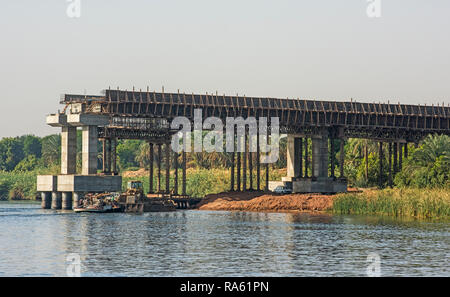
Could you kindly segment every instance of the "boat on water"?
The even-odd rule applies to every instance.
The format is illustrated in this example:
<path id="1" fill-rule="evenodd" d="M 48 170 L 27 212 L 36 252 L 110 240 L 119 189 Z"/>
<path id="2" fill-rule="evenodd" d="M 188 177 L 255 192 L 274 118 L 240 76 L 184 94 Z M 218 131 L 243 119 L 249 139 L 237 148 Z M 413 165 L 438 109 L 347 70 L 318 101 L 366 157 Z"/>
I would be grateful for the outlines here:
<path id="1" fill-rule="evenodd" d="M 104 194 L 88 194 L 80 203 L 80 207 L 74 208 L 74 212 L 80 213 L 84 212 L 97 213 L 122 212 L 123 208 L 117 203 L 115 199 L 115 195 L 111 194 L 107 194 L 103 193 Z"/>
<path id="2" fill-rule="evenodd" d="M 121 212 L 133 213 L 154 212 L 167 212 L 176 210 L 176 205 L 172 199 L 162 198 L 149 198 L 144 195 L 143 186 L 141 181 L 130 181 L 128 185 L 127 191 L 123 193 L 89 193 L 85 195 L 85 197 L 80 200 L 80 207 L 74 208 L 74 212 L 81 213 L 85 212 L 98 213 Z"/>
<path id="3" fill-rule="evenodd" d="M 123 211 L 121 207 L 114 207 L 110 205 L 91 205 L 91 206 L 75 208 L 74 211 L 75 212 L 79 213 L 83 212 L 100 213 L 118 212 L 122 212 Z"/>

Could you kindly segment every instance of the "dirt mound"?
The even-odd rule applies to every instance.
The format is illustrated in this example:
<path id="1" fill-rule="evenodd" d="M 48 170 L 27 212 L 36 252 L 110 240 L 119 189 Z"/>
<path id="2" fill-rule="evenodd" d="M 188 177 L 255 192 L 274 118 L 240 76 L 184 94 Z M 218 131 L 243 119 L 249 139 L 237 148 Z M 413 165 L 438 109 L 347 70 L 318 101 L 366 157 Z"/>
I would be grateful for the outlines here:
<path id="1" fill-rule="evenodd" d="M 148 176 L 149 172 L 148 171 L 142 168 L 136 171 L 126 171 L 122 173 L 122 176 L 126 178 L 133 178 L 137 177 Z"/>
<path id="2" fill-rule="evenodd" d="M 308 211 L 323 211 L 332 207 L 334 196 L 332 195 L 306 194 L 293 194 L 279 195 L 261 192 L 246 192 L 242 193 L 236 192 L 227 192 L 225 193 L 216 194 L 206 196 L 204 200 L 197 205 L 197 208 L 201 210 L 216 210 L 239 211 L 256 211 L 275 212 Z"/>

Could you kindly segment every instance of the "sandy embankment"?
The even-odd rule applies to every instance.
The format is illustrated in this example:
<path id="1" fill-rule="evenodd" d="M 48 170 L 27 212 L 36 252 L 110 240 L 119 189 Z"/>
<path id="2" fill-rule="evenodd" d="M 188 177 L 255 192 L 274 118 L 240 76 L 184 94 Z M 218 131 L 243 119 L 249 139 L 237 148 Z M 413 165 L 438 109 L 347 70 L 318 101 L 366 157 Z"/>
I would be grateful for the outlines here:
<path id="1" fill-rule="evenodd" d="M 292 194 L 280 195 L 261 192 L 227 192 L 223 193 L 208 195 L 197 205 L 197 209 L 202 210 L 220 210 L 233 211 L 278 212 L 300 212 L 305 211 L 309 212 L 326 210 L 332 207 L 334 195 L 304 194 Z"/>

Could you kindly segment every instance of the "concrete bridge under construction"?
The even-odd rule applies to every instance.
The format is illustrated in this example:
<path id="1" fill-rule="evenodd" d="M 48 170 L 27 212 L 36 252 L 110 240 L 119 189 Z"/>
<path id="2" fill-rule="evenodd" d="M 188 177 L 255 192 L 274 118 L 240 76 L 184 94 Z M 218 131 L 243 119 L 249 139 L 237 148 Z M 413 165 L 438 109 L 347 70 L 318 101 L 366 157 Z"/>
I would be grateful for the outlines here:
<path id="1" fill-rule="evenodd" d="M 69 209 L 78 204 L 79 196 L 89 192 L 112 192 L 121 190 L 122 179 L 118 172 L 116 148 L 118 139 L 135 139 L 147 141 L 150 145 L 150 160 L 157 154 L 156 188 L 154 184 L 154 163 L 150 162 L 149 175 L 150 193 L 169 194 L 175 197 L 186 197 L 186 152 L 181 152 L 181 164 L 179 164 L 179 153 L 173 152 L 170 147 L 171 136 L 179 131 L 170 128 L 170 122 L 176 117 L 185 117 L 194 122 L 195 110 L 201 110 L 203 118 L 216 117 L 224 121 L 229 117 L 256 118 L 258 130 L 262 118 L 270 119 L 278 118 L 280 133 L 287 134 L 287 176 L 280 181 L 269 181 L 269 165 L 260 163 L 260 156 L 266 154 L 260 151 L 259 134 L 256 135 L 256 151 L 249 151 L 249 129 L 245 129 L 244 150 L 240 152 L 229 152 L 231 158 L 230 179 L 230 191 L 269 190 L 281 185 L 291 188 L 294 193 L 320 192 L 325 194 L 347 191 L 347 182 L 344 176 L 344 154 L 340 154 L 340 160 L 335 160 L 335 142 L 340 142 L 340 151 L 344 152 L 344 143 L 349 138 L 363 138 L 379 141 L 379 157 L 383 159 L 387 148 L 389 176 L 389 183 L 392 184 L 392 172 L 402 167 L 402 159 L 408 155 L 408 143 L 417 143 L 429 134 L 450 134 L 450 107 L 442 105 L 416 105 L 322 101 L 291 99 L 259 98 L 210 94 L 195 94 L 116 90 L 107 89 L 102 96 L 75 95 L 69 94 L 62 95 L 60 103 L 65 105 L 64 111 L 47 116 L 47 124 L 61 128 L 61 174 L 56 176 L 37 176 L 37 190 L 42 193 L 42 208 Z M 81 174 L 76 173 L 77 143 L 77 129 L 82 129 L 82 167 Z M 98 173 L 97 160 L 99 140 L 102 144 L 103 163 L 101 173 Z M 174 186 L 170 188 L 170 167 L 174 167 Z M 261 170 L 265 170 L 265 186 L 261 185 Z M 165 169 L 165 187 L 162 182 L 162 161 Z M 182 175 L 181 190 L 178 184 L 179 168 Z M 335 172 L 335 165 L 339 165 L 339 176 Z M 256 168 L 256 184 L 253 183 L 253 175 Z M 383 173 L 383 161 L 378 169 Z M 252 163 L 256 153 L 256 164 Z"/>

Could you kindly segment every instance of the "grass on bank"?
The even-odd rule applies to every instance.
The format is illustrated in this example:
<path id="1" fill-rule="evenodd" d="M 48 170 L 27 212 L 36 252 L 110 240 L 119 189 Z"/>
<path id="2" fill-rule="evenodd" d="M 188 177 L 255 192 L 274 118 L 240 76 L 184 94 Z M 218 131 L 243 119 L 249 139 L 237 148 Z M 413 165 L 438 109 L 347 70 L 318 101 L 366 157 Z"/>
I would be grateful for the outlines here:
<path id="1" fill-rule="evenodd" d="M 36 189 L 37 175 L 45 175 L 47 174 L 54 175 L 58 174 L 59 167 L 58 165 L 54 165 L 47 168 L 38 168 L 31 171 L 0 171 L 0 200 L 26 200 L 24 199 L 33 200 L 36 198 Z"/>
<path id="2" fill-rule="evenodd" d="M 338 195 L 333 203 L 332 212 L 338 214 L 362 214 L 385 215 L 397 217 L 435 218 L 450 219 L 450 191 L 447 189 L 386 189 L 384 190 L 368 190 L 361 193 L 349 193 Z"/>
<path id="3" fill-rule="evenodd" d="M 14 200 L 29 199 L 34 199 L 36 192 L 36 174 L 32 172 L 22 172 L 18 173 L 8 172 L 0 172 L 0 200 L 6 200 L 10 199 Z"/>

